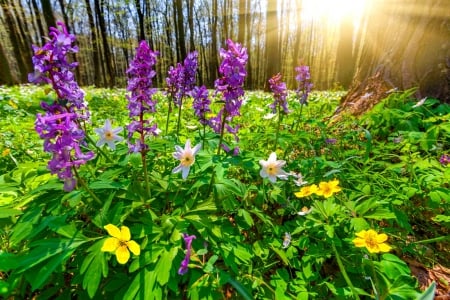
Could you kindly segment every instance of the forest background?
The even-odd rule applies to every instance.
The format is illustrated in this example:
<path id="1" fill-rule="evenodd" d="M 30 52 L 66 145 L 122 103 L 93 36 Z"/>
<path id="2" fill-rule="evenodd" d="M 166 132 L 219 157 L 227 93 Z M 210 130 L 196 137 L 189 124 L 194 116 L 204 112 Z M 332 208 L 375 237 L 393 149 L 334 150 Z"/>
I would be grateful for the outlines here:
<path id="1" fill-rule="evenodd" d="M 126 80 L 125 71 L 134 54 L 139 40 L 147 40 L 153 49 L 159 51 L 156 81 L 157 86 L 163 87 L 169 66 L 182 61 L 189 51 L 197 50 L 199 54 L 198 82 L 212 88 L 216 78 L 219 61 L 219 51 L 226 39 L 230 38 L 243 44 L 250 52 L 246 89 L 267 89 L 267 80 L 280 71 L 289 88 L 295 88 L 294 67 L 301 64 L 310 66 L 314 88 L 318 90 L 339 89 L 350 89 L 368 84 L 366 80 L 374 76 L 382 79 L 385 89 L 418 87 L 417 97 L 430 96 L 448 103 L 449 97 L 450 59 L 449 50 L 450 30 L 448 14 L 450 2 L 437 0 L 402 0 L 396 1 L 376 0 L 343 1 L 305 0 L 113 0 L 54 0 L 0 0 L 0 84 L 26 83 L 28 74 L 32 71 L 32 44 L 40 46 L 45 42 L 43 37 L 48 36 L 48 28 L 60 20 L 66 23 L 69 31 L 77 36 L 77 42 L 80 50 L 73 59 L 78 61 L 77 80 L 82 86 L 93 85 L 100 87 L 124 87 Z M 361 89 L 360 96 L 366 94 L 367 90 Z"/>

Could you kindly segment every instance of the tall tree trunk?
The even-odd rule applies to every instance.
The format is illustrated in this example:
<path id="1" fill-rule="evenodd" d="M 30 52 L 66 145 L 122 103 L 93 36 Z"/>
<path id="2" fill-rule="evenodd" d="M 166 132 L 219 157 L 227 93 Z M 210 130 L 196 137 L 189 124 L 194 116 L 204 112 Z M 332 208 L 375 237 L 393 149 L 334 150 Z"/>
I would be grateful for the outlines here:
<path id="1" fill-rule="evenodd" d="M 355 65 L 356 57 L 353 51 L 354 47 L 353 40 L 354 42 L 353 35 L 354 31 L 353 20 L 349 19 L 344 19 L 340 26 L 340 30 L 336 61 L 336 71 L 337 69 L 336 79 L 339 84 L 346 89 L 348 89 L 351 83 Z"/>
<path id="2" fill-rule="evenodd" d="M 450 101 L 449 86 L 450 75 L 448 61 L 450 54 L 450 49 L 445 46 L 450 39 L 448 28 L 450 24 L 450 20 L 441 13 L 448 8 L 448 3 L 444 0 L 429 0 L 425 5 L 423 1 L 417 0 L 411 1 L 407 7 L 391 1 L 386 0 L 374 2 L 374 7 L 368 10 L 369 16 L 365 42 L 361 44 L 362 50 L 362 56 L 358 63 L 349 92 L 341 101 L 341 110 L 347 110 L 356 115 L 364 113 L 386 96 L 386 91 L 392 88 L 399 88 L 401 91 L 418 86 L 417 97 L 433 97 L 448 103 Z M 381 24 L 379 20 L 381 14 L 386 20 Z"/>
<path id="3" fill-rule="evenodd" d="M 177 61 L 179 62 L 183 60 L 186 56 L 187 53 L 186 46 L 184 30 L 184 16 L 183 11 L 182 0 L 175 0 L 176 21 L 177 39 Z"/>
<path id="4" fill-rule="evenodd" d="M 0 85 L 4 84 L 8 85 L 12 85 L 13 83 L 17 83 L 13 76 L 6 56 L 1 43 L 0 44 L 0 70 L 2 70 L 0 73 Z"/>
<path id="5" fill-rule="evenodd" d="M 279 30 L 277 14 L 277 1 L 273 0 L 267 0 L 266 25 L 266 61 L 267 63 L 265 75 L 265 88 L 267 91 L 269 87 L 267 83 L 268 79 L 274 75 L 279 72 L 280 65 L 279 36 Z"/>
<path id="6" fill-rule="evenodd" d="M 50 0 L 41 0 L 41 4 L 44 17 L 47 27 L 55 27 L 56 25 L 55 16 L 54 18 L 53 12 L 53 8 L 52 8 Z"/>
<path id="7" fill-rule="evenodd" d="M 89 24 L 91 33 L 92 55 L 93 68 L 94 74 L 94 83 L 96 87 L 100 87 L 101 85 L 101 76 L 99 51 L 98 42 L 95 23 L 93 14 L 92 9 L 90 4 L 90 0 L 85 0 L 86 10 L 88 17 Z"/>
<path id="8" fill-rule="evenodd" d="M 70 33 L 72 31 L 68 16 L 66 10 L 66 3 L 65 5 L 64 0 L 58 0 L 63 18 L 64 23 L 67 28 L 67 29 Z"/>
<path id="9" fill-rule="evenodd" d="M 246 13 L 245 20 L 246 44 L 248 51 L 250 52 L 252 48 L 252 27 L 251 0 L 246 0 L 246 5 L 245 9 Z M 248 59 L 247 68 L 248 75 L 247 73 L 246 87 L 249 89 L 253 89 L 255 85 L 253 81 L 253 66 L 252 59 Z"/>
<path id="10" fill-rule="evenodd" d="M 194 0 L 186 0 L 187 5 L 188 9 L 188 16 L 189 34 L 190 32 L 189 39 L 189 51 L 191 52 L 195 50 L 195 43 L 194 39 L 195 35 L 194 24 L 194 15 L 193 17 L 194 11 Z"/>
<path id="11" fill-rule="evenodd" d="M 239 4 L 238 9 L 239 9 L 238 22 L 238 36 L 237 41 L 242 44 L 244 44 L 245 38 L 245 31 L 246 27 L 245 27 L 247 15 L 246 4 L 247 6 L 247 0 L 239 0 Z"/>
<path id="12" fill-rule="evenodd" d="M 210 73 L 209 84 L 214 87 L 214 82 L 217 76 L 218 72 L 218 68 L 219 64 L 218 60 L 218 56 L 217 29 L 217 22 L 218 17 L 217 15 L 218 9 L 218 5 L 217 0 L 212 0 L 212 10 L 211 15 L 212 19 L 211 36 L 211 56 L 209 62 L 210 70 L 209 75 Z"/>
<path id="13" fill-rule="evenodd" d="M 135 0 L 135 3 L 138 17 L 139 25 L 139 29 L 138 38 L 141 42 L 141 40 L 145 40 L 145 31 L 144 20 L 144 16 L 143 12 L 141 8 L 141 4 L 140 0 Z"/>
<path id="14" fill-rule="evenodd" d="M 6 0 L 0 0 L 0 5 L 2 8 L 5 19 L 8 34 L 12 47 L 16 50 L 16 55 L 15 55 L 20 75 L 20 82 L 23 83 L 28 82 L 28 75 L 32 70 L 31 59 L 31 55 L 29 46 L 25 47 L 22 41 L 20 33 L 19 34 L 20 29 L 16 28 L 16 23 L 12 14 L 9 8 L 9 5 Z"/>
<path id="15" fill-rule="evenodd" d="M 98 21 L 99 28 L 103 46 L 104 56 L 107 71 L 108 75 L 107 81 L 109 87 L 113 87 L 115 84 L 115 72 L 113 66 L 112 60 L 112 56 L 109 48 L 107 32 L 104 16 L 103 10 L 104 6 L 104 0 L 94 0 L 95 11 Z"/>
<path id="16" fill-rule="evenodd" d="M 36 0 L 33 0 L 31 1 L 34 12 L 32 15 L 35 16 L 39 34 L 40 35 L 39 42 L 38 44 L 41 45 L 43 41 L 43 37 L 46 36 L 46 32 L 47 32 L 44 28 L 41 15 L 39 11 L 39 9 Z"/>

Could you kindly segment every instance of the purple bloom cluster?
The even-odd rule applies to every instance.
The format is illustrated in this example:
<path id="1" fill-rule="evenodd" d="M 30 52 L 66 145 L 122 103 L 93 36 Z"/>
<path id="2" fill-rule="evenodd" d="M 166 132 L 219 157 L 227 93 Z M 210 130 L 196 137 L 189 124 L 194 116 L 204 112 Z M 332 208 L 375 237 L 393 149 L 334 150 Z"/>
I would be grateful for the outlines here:
<path id="1" fill-rule="evenodd" d="M 204 125 L 208 124 L 208 121 L 206 115 L 209 112 L 211 112 L 210 105 L 211 101 L 210 101 L 207 88 L 204 86 L 200 86 L 202 87 L 196 87 L 192 90 L 191 95 L 193 98 L 193 107 L 195 115 L 197 116 L 201 124 Z"/>
<path id="2" fill-rule="evenodd" d="M 210 125 L 216 133 L 221 133 L 222 128 L 226 128 L 228 132 L 232 133 L 237 141 L 237 133 L 239 126 L 233 127 L 229 124 L 235 116 L 239 116 L 242 103 L 242 97 L 244 94 L 243 86 L 245 78 L 247 74 L 246 65 L 248 58 L 247 50 L 243 46 L 228 39 L 227 42 L 228 50 L 222 49 L 220 51 L 220 56 L 222 60 L 219 70 L 221 77 L 216 80 L 215 83 L 216 92 L 221 93 L 225 104 L 216 117 L 211 118 L 209 123 Z M 221 124 L 224 120 L 227 124 Z"/>
<path id="3" fill-rule="evenodd" d="M 439 162 L 442 164 L 440 165 L 447 166 L 449 163 L 450 165 L 450 156 L 446 154 L 444 154 L 440 157 Z"/>
<path id="4" fill-rule="evenodd" d="M 196 74 L 198 66 L 198 51 L 194 51 L 189 53 L 182 64 L 178 62 L 175 67 L 171 66 L 169 69 L 168 74 L 169 75 L 166 79 L 168 93 L 171 95 L 175 105 L 180 106 L 182 102 L 183 97 L 191 93 L 194 87 L 196 80 Z"/>
<path id="5" fill-rule="evenodd" d="M 141 41 L 136 51 L 135 57 L 131 62 L 127 72 L 129 78 L 127 90 L 132 94 L 127 96 L 128 102 L 129 115 L 132 120 L 128 127 L 128 141 L 130 151 L 135 152 L 146 151 L 148 146 L 145 143 L 145 137 L 150 134 L 157 135 L 158 129 L 156 124 L 151 125 L 152 120 L 144 120 L 145 113 L 154 113 L 156 108 L 156 102 L 153 98 L 157 88 L 153 88 L 152 79 L 157 75 L 154 69 L 157 59 L 158 51 L 152 51 L 146 41 Z M 139 133 L 141 139 L 132 142 L 133 136 L 135 132 Z"/>
<path id="6" fill-rule="evenodd" d="M 312 89 L 313 85 L 311 82 L 311 78 L 310 73 L 309 66 L 302 65 L 295 68 L 296 74 L 295 78 L 298 83 L 298 87 L 296 91 L 297 95 L 299 98 L 301 104 L 307 104 L 307 100 L 308 96 Z"/>
<path id="7" fill-rule="evenodd" d="M 286 99 L 287 95 L 287 90 L 286 83 L 281 81 L 282 75 L 279 73 L 271 77 L 269 80 L 269 84 L 270 88 L 274 95 L 274 102 L 269 106 L 272 110 L 272 113 L 276 113 L 278 105 L 283 109 L 283 113 L 286 114 L 290 113 L 290 111 L 287 106 L 288 104 Z"/>
<path id="8" fill-rule="evenodd" d="M 179 275 L 183 275 L 187 273 L 188 269 L 188 265 L 190 261 L 191 252 L 191 248 L 192 240 L 196 238 L 196 236 L 194 235 L 189 235 L 185 233 L 183 233 L 183 238 L 186 245 L 186 253 L 185 257 L 181 263 L 178 273 Z"/>
<path id="9" fill-rule="evenodd" d="M 67 58 L 68 53 L 77 53 L 78 49 L 74 44 L 75 36 L 68 33 L 66 27 L 62 22 L 57 22 L 58 28 L 50 27 L 49 40 L 42 48 L 32 45 L 34 53 L 32 60 L 35 72 L 28 75 L 29 81 L 35 83 L 46 83 L 51 84 L 57 95 L 57 99 L 51 104 L 41 102 L 41 107 L 45 110 L 45 114 L 37 114 L 35 128 L 40 137 L 44 139 L 44 151 L 52 153 L 54 157 L 48 162 L 48 167 L 52 174 L 57 174 L 60 179 L 64 181 L 64 190 L 69 191 L 74 189 L 77 182 L 72 173 L 72 168 L 78 167 L 94 157 L 94 152 L 83 153 L 80 146 L 85 145 L 85 133 L 81 128 L 79 122 L 88 118 L 88 113 L 84 99 L 84 93 L 78 85 L 71 70 L 77 66 L 76 62 L 68 63 Z"/>

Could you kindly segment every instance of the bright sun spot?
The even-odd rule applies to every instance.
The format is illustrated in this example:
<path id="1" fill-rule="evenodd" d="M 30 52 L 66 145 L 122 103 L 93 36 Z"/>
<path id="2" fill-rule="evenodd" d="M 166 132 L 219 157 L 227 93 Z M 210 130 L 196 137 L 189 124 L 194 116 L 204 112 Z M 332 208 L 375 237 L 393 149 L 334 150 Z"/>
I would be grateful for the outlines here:
<path id="1" fill-rule="evenodd" d="M 330 21 L 337 23 L 343 19 L 348 17 L 354 19 L 359 19 L 364 9 L 365 3 L 366 5 L 366 0 L 302 0 L 302 14 L 304 18 L 316 19 L 317 18 L 325 18 Z"/>

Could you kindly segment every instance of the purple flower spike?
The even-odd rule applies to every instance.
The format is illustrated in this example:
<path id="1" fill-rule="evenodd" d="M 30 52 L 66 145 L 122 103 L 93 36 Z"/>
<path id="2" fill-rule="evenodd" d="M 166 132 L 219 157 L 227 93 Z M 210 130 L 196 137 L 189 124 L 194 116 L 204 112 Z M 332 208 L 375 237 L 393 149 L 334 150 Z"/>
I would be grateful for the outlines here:
<path id="1" fill-rule="evenodd" d="M 196 80 L 196 74 L 198 66 L 197 59 L 198 61 L 198 55 L 197 51 L 192 51 L 194 52 L 189 53 L 182 64 L 178 62 L 175 67 L 171 66 L 169 69 L 168 74 L 169 75 L 166 79 L 168 93 L 171 95 L 174 102 L 176 106 L 181 106 L 183 98 L 191 93 L 194 87 Z"/>
<path id="2" fill-rule="evenodd" d="M 127 95 L 128 103 L 129 115 L 132 120 L 128 127 L 128 142 L 130 151 L 135 152 L 147 151 L 148 147 L 145 143 L 145 138 L 150 135 L 158 135 L 159 131 L 156 124 L 151 125 L 153 119 L 144 119 L 145 113 L 154 113 L 156 109 L 156 102 L 153 98 L 157 88 L 153 88 L 153 79 L 156 75 L 154 68 L 157 61 L 158 51 L 152 51 L 146 41 L 141 41 L 136 51 L 135 57 L 132 61 L 127 71 L 128 79 L 128 85 L 127 90 L 131 92 L 131 95 Z M 140 139 L 133 142 L 133 136 L 135 132 L 139 133 Z"/>
<path id="3" fill-rule="evenodd" d="M 236 141 L 238 141 L 237 134 L 238 126 L 233 127 L 229 124 L 232 122 L 233 118 L 240 115 L 240 108 L 242 104 L 242 97 L 244 94 L 243 84 L 247 74 L 246 65 L 248 59 L 247 50 L 243 46 L 228 39 L 227 42 L 228 50 L 222 49 L 220 51 L 220 56 L 222 60 L 219 70 L 220 77 L 215 81 L 215 88 L 217 93 L 221 93 L 225 104 L 223 108 L 219 111 L 218 115 L 209 120 L 209 124 L 216 133 L 224 134 L 220 131 L 224 128 L 235 136 Z M 228 127 L 221 123 L 226 122 Z"/>
<path id="4" fill-rule="evenodd" d="M 210 105 L 211 101 L 210 101 L 207 88 L 204 86 L 200 86 L 202 87 L 196 87 L 195 86 L 190 95 L 194 98 L 193 103 L 193 107 L 195 114 L 199 120 L 202 125 L 206 125 L 208 122 L 206 115 L 207 113 L 211 112 Z"/>
<path id="5" fill-rule="evenodd" d="M 449 163 L 450 165 L 450 156 L 446 154 L 444 154 L 440 157 L 439 162 L 442 164 L 440 165 L 447 166 Z"/>
<path id="6" fill-rule="evenodd" d="M 286 114 L 290 113 L 290 111 L 287 106 L 288 104 L 286 100 L 287 94 L 287 90 L 286 83 L 281 81 L 281 77 L 282 77 L 280 73 L 279 73 L 270 78 L 269 81 L 270 88 L 274 95 L 274 101 L 270 106 L 271 110 L 272 108 L 272 113 L 276 114 L 278 105 L 283 109 L 283 113 Z"/>
<path id="7" fill-rule="evenodd" d="M 78 167 L 95 156 L 92 152 L 83 153 L 80 147 L 85 145 L 85 132 L 81 129 L 80 121 L 88 119 L 89 115 L 84 98 L 84 93 L 77 84 L 72 70 L 77 66 L 77 62 L 68 63 L 67 56 L 72 53 L 76 53 L 79 49 L 74 45 L 75 36 L 67 32 L 67 27 L 61 22 L 57 22 L 58 28 L 50 27 L 49 39 L 42 48 L 32 45 L 34 53 L 32 60 L 35 72 L 28 75 L 29 81 L 35 83 L 49 83 L 56 92 L 57 98 L 52 104 L 41 102 L 41 107 L 45 110 L 45 114 L 36 114 L 35 129 L 44 142 L 44 151 L 54 154 L 48 163 L 48 167 L 52 174 L 57 174 L 60 179 L 64 181 L 64 191 L 72 191 L 76 186 L 76 180 L 73 176 L 72 169 Z"/>
<path id="8" fill-rule="evenodd" d="M 298 87 L 296 91 L 297 95 L 299 98 L 300 104 L 307 104 L 307 100 L 308 96 L 312 89 L 313 85 L 311 82 L 311 78 L 310 73 L 309 66 L 302 65 L 295 68 L 296 74 L 295 78 L 298 83 Z"/>
<path id="9" fill-rule="evenodd" d="M 188 265 L 190 261 L 191 252 L 191 248 L 192 240 L 196 238 L 196 236 L 194 235 L 189 235 L 185 233 L 183 233 L 183 238 L 185 242 L 186 248 L 186 253 L 185 257 L 181 263 L 178 273 L 179 275 L 183 275 L 187 273 L 188 269 Z"/>

